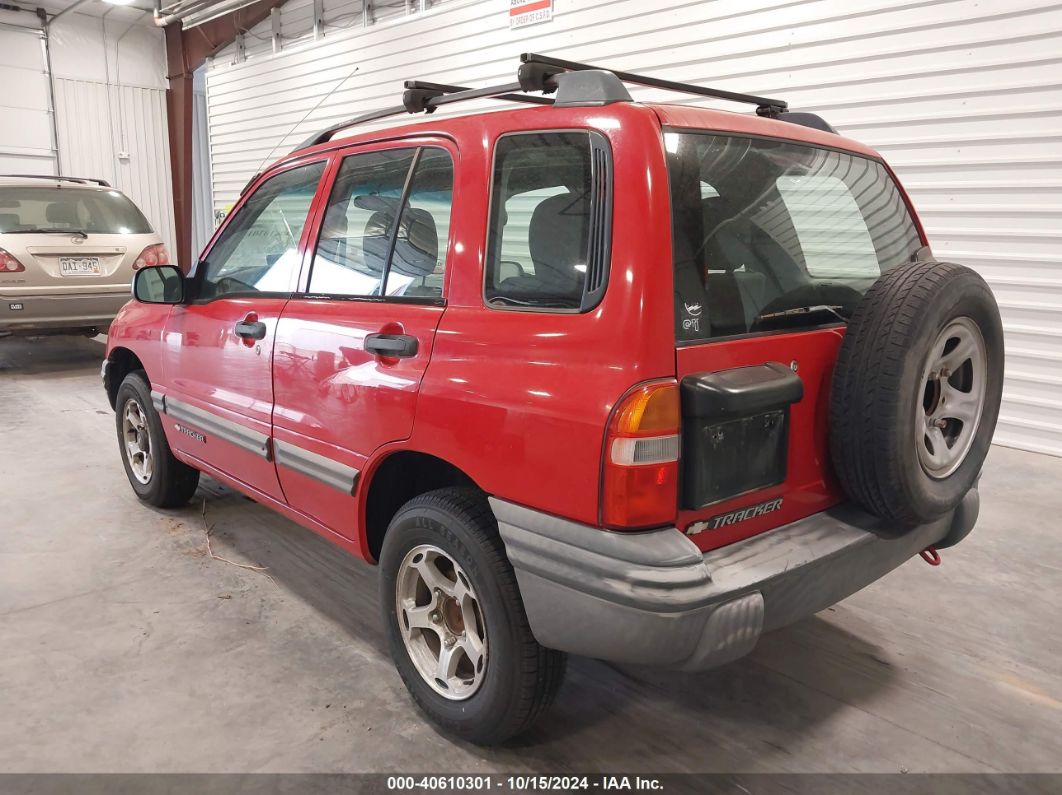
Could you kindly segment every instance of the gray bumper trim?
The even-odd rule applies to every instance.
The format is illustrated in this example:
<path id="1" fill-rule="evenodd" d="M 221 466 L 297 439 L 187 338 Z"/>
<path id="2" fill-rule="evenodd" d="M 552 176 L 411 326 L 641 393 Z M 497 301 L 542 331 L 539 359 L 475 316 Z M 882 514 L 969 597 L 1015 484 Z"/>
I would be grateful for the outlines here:
<path id="1" fill-rule="evenodd" d="M 786 625 L 830 606 L 886 574 L 926 547 L 956 532 L 956 522 L 968 530 L 977 518 L 977 489 L 969 491 L 959 510 L 900 534 L 882 526 L 881 521 L 847 504 L 704 554 L 676 528 L 634 534 L 612 533 L 554 517 L 494 498 L 490 501 L 516 574 L 532 631 L 544 646 L 614 661 L 701 670 L 725 663 L 751 651 L 762 632 Z"/>
<path id="2" fill-rule="evenodd" d="M 273 446 L 277 465 L 282 466 L 323 483 L 349 495 L 353 494 L 359 474 L 359 470 L 287 442 L 283 442 L 273 439 Z"/>

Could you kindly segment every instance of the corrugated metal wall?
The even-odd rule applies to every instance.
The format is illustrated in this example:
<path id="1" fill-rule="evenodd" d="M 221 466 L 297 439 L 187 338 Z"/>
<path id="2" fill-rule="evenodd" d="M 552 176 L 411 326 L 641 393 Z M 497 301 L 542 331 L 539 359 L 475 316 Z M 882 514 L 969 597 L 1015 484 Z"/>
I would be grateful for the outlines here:
<path id="1" fill-rule="evenodd" d="M 207 74 L 214 207 L 226 208 L 249 177 L 315 129 L 367 109 L 396 103 L 403 78 L 415 77 L 475 85 L 513 78 L 519 52 L 534 51 L 682 80 L 788 99 L 792 108 L 818 110 L 844 133 L 878 148 L 895 167 L 919 209 L 937 256 L 976 267 L 995 288 L 1004 319 L 1008 357 L 1004 404 L 995 440 L 1003 444 L 1062 455 L 1062 104 L 1062 4 L 1045 0 L 757 0 L 584 2 L 556 0 L 554 22 L 509 32 L 506 2 L 438 0 L 422 13 L 418 2 L 375 3 L 377 23 L 366 26 L 360 0 L 326 0 L 323 38 L 314 41 L 310 0 L 294 0 L 282 8 L 280 52 L 276 54 L 269 21 L 245 36 L 245 61 L 231 47 L 216 57 Z M 659 98 L 658 91 L 634 91 L 635 98 Z"/>
<path id="2" fill-rule="evenodd" d="M 31 15 L 0 11 L 0 127 L 0 173 L 55 174 L 56 168 L 47 69 L 40 30 L 29 26 L 25 19 L 33 19 Z"/>
<path id="3" fill-rule="evenodd" d="M 202 91 L 197 88 L 193 93 L 192 129 L 193 207 L 192 214 L 191 247 L 194 256 L 199 253 L 209 240 L 215 229 L 210 180 L 210 161 L 207 105 L 204 86 Z"/>
<path id="4" fill-rule="evenodd" d="M 56 78 L 55 83 L 59 144 L 65 174 L 102 177 L 130 197 L 144 213 L 171 251 L 175 251 L 175 242 L 168 138 L 166 122 L 165 91 L 160 89 L 110 85 L 98 82 Z"/>

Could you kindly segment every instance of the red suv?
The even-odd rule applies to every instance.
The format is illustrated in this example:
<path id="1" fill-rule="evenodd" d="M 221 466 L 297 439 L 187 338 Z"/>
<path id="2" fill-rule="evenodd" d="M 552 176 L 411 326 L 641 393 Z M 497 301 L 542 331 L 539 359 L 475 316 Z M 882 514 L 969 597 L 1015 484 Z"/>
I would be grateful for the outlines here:
<path id="1" fill-rule="evenodd" d="M 132 300 L 112 324 L 103 374 L 129 482 L 145 503 L 170 508 L 190 500 L 202 471 L 381 567 L 381 604 L 397 668 L 417 704 L 436 724 L 477 743 L 499 742 L 530 726 L 560 688 L 567 653 L 692 670 L 717 666 L 749 653 L 762 633 L 828 607 L 921 552 L 929 559 L 970 532 L 978 512 L 977 482 L 997 418 L 1004 362 L 997 305 L 982 278 L 964 267 L 934 261 L 910 201 L 879 154 L 780 102 L 527 55 L 513 84 L 477 89 L 409 82 L 401 105 L 329 128 L 255 178 L 188 276 L 168 265 L 138 271 Z M 488 96 L 538 105 L 332 137 L 356 122 Z M 756 115 L 631 101 L 626 82 L 754 104 Z"/>

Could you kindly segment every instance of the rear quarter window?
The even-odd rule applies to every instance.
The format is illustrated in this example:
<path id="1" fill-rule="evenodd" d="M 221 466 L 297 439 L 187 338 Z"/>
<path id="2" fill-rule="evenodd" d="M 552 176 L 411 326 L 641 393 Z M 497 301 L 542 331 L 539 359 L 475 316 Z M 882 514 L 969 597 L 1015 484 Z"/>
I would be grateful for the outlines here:
<path id="1" fill-rule="evenodd" d="M 565 311 L 585 311 L 599 300 L 607 281 L 611 231 L 611 154 L 602 135 L 590 131 L 520 133 L 500 138 L 496 146 L 492 182 L 490 228 L 484 298 L 493 308 Z"/>

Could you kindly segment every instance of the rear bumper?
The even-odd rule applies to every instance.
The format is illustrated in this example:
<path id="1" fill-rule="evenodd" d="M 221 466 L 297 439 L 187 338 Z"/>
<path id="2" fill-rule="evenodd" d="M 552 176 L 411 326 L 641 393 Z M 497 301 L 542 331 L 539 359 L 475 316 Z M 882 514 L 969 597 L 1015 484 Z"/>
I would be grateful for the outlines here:
<path id="1" fill-rule="evenodd" d="M 633 534 L 612 533 L 554 517 L 496 499 L 490 499 L 508 555 L 514 567 L 532 632 L 543 646 L 611 661 L 703 671 L 750 653 L 761 634 L 825 609 L 883 576 L 928 546 L 949 538 L 961 538 L 975 523 L 978 511 L 978 495 L 975 487 L 954 512 L 898 535 L 882 525 L 881 521 L 847 504 L 705 554 L 676 528 Z"/>
<path id="2" fill-rule="evenodd" d="M 15 333 L 96 327 L 103 331 L 130 297 L 127 289 L 120 292 L 116 291 L 67 295 L 40 295 L 0 294 L 0 332 L 11 332 Z"/>

